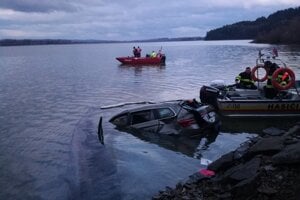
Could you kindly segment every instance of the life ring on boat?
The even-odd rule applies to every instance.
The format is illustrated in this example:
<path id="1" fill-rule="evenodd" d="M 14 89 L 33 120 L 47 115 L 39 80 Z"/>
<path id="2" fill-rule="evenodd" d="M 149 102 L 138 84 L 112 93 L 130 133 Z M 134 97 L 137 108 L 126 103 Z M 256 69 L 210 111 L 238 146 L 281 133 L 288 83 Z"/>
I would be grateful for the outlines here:
<path id="1" fill-rule="evenodd" d="M 268 73 L 267 72 L 266 68 L 262 65 L 256 65 L 251 71 L 251 77 L 253 81 L 262 82 L 266 80 L 267 80 Z M 259 68 L 263 68 L 266 72 L 264 77 L 260 78 L 259 78 L 255 75 L 258 73 L 256 73 Z"/>
<path id="2" fill-rule="evenodd" d="M 289 89 L 295 85 L 295 75 L 293 71 L 291 69 L 287 68 L 279 68 L 273 73 L 272 78 L 272 83 L 273 87 L 274 87 L 279 90 L 285 90 Z M 283 75 L 284 78 L 288 77 L 289 79 L 287 84 L 282 86 L 281 81 L 278 81 L 278 77 L 279 75 Z"/>

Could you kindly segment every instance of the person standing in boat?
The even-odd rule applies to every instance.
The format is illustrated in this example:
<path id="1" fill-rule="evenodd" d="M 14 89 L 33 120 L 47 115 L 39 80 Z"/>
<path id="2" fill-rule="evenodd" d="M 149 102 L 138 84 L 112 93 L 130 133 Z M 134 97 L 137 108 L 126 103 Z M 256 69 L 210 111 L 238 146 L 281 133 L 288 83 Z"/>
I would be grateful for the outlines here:
<path id="1" fill-rule="evenodd" d="M 160 49 L 157 54 L 157 57 L 162 57 L 162 50 Z"/>
<path id="2" fill-rule="evenodd" d="M 250 67 L 246 67 L 245 71 L 241 72 L 235 79 L 236 85 L 237 88 L 250 89 L 257 89 L 257 86 L 255 85 L 253 79 L 252 81 L 251 73 L 251 69 Z"/>
<path id="3" fill-rule="evenodd" d="M 138 51 L 136 47 L 134 45 L 133 49 L 133 53 L 134 57 L 138 57 L 137 54 L 138 56 Z"/>
<path id="4" fill-rule="evenodd" d="M 141 57 L 141 52 L 142 50 L 138 45 L 137 50 L 137 57 Z"/>
<path id="5" fill-rule="evenodd" d="M 279 69 L 279 66 L 275 63 L 269 62 L 271 61 L 266 61 L 264 64 L 264 66 L 267 71 L 267 83 L 265 87 L 264 86 L 265 97 L 271 99 L 272 99 L 278 95 L 279 91 L 275 88 L 274 87 L 272 83 L 272 76 L 274 72 L 278 69 Z M 283 74 L 279 74 L 276 80 L 280 82 L 280 84 L 284 86 L 285 85 L 287 84 L 289 80 L 288 75 Z"/>

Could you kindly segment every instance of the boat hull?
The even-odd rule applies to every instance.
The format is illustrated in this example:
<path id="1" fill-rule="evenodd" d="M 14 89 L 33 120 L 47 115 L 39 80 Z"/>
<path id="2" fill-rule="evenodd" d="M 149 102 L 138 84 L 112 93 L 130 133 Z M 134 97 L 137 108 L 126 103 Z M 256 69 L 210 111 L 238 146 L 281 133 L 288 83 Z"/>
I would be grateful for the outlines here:
<path id="1" fill-rule="evenodd" d="M 157 65 L 164 64 L 165 62 L 165 57 L 163 56 L 159 57 L 117 57 L 116 59 L 123 64 L 130 65 Z"/>
<path id="2" fill-rule="evenodd" d="M 269 118 L 278 117 L 298 117 L 300 120 L 300 100 L 299 89 L 292 89 L 285 91 L 280 92 L 276 98 L 270 99 L 266 98 L 263 88 L 255 89 L 257 90 L 242 89 L 230 88 L 232 89 L 220 88 L 220 89 L 210 86 L 203 86 L 200 91 L 200 98 L 202 103 L 209 104 L 213 106 L 217 109 L 219 114 L 224 117 L 271 117 Z"/>
<path id="3" fill-rule="evenodd" d="M 217 102 L 219 112 L 222 116 L 231 117 L 300 117 L 300 100 L 283 100 L 279 101 L 271 100 L 260 100 L 262 101 L 254 100 L 240 100 L 236 101 L 219 99 Z"/>

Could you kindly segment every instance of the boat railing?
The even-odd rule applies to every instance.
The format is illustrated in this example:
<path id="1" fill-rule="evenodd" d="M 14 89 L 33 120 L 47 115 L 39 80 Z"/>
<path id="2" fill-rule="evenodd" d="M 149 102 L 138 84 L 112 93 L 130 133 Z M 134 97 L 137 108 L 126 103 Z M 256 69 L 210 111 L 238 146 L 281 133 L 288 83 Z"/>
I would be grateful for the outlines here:
<path id="1" fill-rule="evenodd" d="M 287 66 L 285 62 L 281 59 L 279 58 L 266 56 L 264 57 L 260 56 L 262 57 L 257 58 L 256 61 L 256 66 L 264 66 L 265 62 L 267 61 L 274 62 L 278 64 L 280 63 L 285 69 Z"/>

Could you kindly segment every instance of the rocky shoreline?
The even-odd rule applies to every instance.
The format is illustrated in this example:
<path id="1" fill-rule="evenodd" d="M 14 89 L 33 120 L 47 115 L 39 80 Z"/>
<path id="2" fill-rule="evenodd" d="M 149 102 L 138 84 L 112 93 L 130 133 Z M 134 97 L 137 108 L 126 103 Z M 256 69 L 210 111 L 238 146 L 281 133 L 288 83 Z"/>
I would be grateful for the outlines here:
<path id="1" fill-rule="evenodd" d="M 223 199 L 221 200 L 241 199 L 254 200 L 258 199 L 267 200 L 300 200 L 300 121 L 294 127 L 285 132 L 280 130 L 271 128 L 264 131 L 265 135 L 254 138 L 243 144 L 236 150 L 224 155 L 220 158 L 207 166 L 207 170 L 215 175 L 208 175 L 200 172 L 200 171 L 190 176 L 188 180 L 183 183 L 178 183 L 175 188 L 165 187 L 167 188 L 151 198 L 154 200 L 181 199 L 187 200 L 190 199 L 206 200 Z"/>

